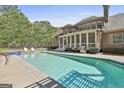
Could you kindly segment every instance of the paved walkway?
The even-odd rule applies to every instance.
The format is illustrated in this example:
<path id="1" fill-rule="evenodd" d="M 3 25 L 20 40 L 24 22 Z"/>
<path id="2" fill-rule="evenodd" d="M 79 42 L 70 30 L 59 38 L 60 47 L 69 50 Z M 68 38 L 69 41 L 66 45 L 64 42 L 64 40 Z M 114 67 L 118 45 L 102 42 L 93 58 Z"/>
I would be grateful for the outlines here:
<path id="1" fill-rule="evenodd" d="M 124 56 L 110 55 L 96 54 L 86 54 L 76 53 L 72 53 L 62 52 L 58 52 L 46 51 L 49 52 L 56 53 L 70 55 L 75 55 L 84 57 L 88 57 L 99 58 L 112 60 L 116 61 L 120 63 L 124 63 Z"/>
<path id="2" fill-rule="evenodd" d="M 0 84 L 13 84 L 13 88 L 14 87 L 22 88 L 34 83 L 47 77 L 47 75 L 45 75 L 45 74 L 38 71 L 38 70 L 28 63 L 24 61 L 24 60 L 17 56 L 10 56 L 8 57 L 9 61 L 8 64 L 6 66 L 2 64 L 0 64 Z"/>

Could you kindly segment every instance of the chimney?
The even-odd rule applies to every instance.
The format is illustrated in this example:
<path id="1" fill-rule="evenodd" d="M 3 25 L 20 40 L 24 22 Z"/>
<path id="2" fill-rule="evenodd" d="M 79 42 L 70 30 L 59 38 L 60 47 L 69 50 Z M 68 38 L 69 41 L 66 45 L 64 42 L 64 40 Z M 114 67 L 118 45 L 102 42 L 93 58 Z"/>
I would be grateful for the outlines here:
<path id="1" fill-rule="evenodd" d="M 108 21 L 109 13 L 108 8 L 109 10 L 109 5 L 103 5 L 104 13 L 104 19 L 106 24 Z"/>

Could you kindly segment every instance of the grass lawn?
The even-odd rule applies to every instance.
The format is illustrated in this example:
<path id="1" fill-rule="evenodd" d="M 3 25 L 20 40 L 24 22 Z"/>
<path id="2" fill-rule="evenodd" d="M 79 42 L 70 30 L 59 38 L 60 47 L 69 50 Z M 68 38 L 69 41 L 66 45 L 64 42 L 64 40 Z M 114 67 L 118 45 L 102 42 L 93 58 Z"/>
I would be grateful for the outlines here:
<path id="1" fill-rule="evenodd" d="M 1 53 L 5 52 L 18 51 L 22 51 L 24 49 L 14 48 L 0 48 L 0 52 L 3 52 Z"/>
<path id="2" fill-rule="evenodd" d="M 0 53 L 9 52 L 10 52 L 23 51 L 25 50 L 22 48 L 0 48 Z M 36 51 L 42 51 L 44 49 L 42 48 L 35 48 Z M 31 51 L 31 49 L 29 49 L 27 50 Z"/>
<path id="3" fill-rule="evenodd" d="M 6 52 L 5 51 L 5 49 L 1 48 L 0 49 L 0 53 Z"/>

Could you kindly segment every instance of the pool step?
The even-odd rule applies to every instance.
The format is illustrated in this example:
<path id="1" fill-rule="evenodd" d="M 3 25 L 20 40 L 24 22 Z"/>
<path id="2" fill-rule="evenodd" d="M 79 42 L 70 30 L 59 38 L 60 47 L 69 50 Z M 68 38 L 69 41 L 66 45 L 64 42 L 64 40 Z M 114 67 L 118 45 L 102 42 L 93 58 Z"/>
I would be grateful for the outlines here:
<path id="1" fill-rule="evenodd" d="M 68 88 L 99 88 L 103 87 L 102 82 L 95 80 L 91 78 L 90 78 L 88 74 L 83 74 L 73 70 L 71 71 L 58 80 L 59 83 Z"/>
<path id="2" fill-rule="evenodd" d="M 25 87 L 26 88 L 64 88 L 64 86 L 63 86 L 59 83 L 53 79 L 49 77 L 46 78 L 37 82 L 35 82 L 35 83 Z"/>

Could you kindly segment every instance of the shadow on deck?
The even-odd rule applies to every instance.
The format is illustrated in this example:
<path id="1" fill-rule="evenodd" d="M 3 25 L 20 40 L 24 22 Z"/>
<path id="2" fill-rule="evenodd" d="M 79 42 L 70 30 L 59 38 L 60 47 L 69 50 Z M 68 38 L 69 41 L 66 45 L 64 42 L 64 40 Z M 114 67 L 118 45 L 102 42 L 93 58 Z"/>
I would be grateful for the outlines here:
<path id="1" fill-rule="evenodd" d="M 30 85 L 25 87 L 26 88 L 64 88 L 64 86 L 63 86 L 59 83 L 53 79 L 49 77 L 48 77 L 44 79 L 34 83 Z"/>

